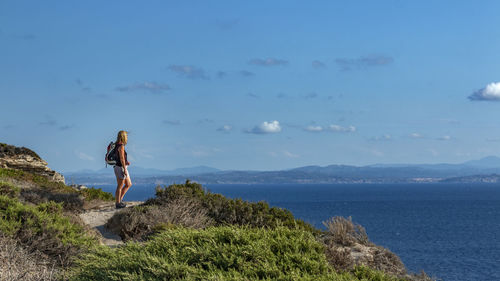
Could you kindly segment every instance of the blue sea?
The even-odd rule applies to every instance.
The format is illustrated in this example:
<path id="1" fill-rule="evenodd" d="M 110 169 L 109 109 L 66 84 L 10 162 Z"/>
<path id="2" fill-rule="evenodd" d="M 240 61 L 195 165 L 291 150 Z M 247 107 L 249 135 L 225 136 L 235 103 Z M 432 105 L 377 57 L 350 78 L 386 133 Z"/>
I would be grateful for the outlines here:
<path id="1" fill-rule="evenodd" d="M 429 275 L 447 281 L 500 280 L 500 185 L 490 184 L 344 184 L 228 185 L 211 184 L 204 186 L 212 192 L 219 193 L 231 198 L 240 198 L 251 201 L 267 201 L 270 205 L 285 208 L 291 211 L 295 217 L 306 221 L 319 228 L 324 228 L 322 222 L 333 216 L 351 216 L 353 221 L 365 227 L 369 237 L 374 243 L 384 246 L 398 255 L 410 271 L 417 272 L 423 270 Z M 126 196 L 124 201 L 143 200 L 154 196 L 154 185 L 134 185 Z M 114 186 L 95 186 L 114 193 Z"/>

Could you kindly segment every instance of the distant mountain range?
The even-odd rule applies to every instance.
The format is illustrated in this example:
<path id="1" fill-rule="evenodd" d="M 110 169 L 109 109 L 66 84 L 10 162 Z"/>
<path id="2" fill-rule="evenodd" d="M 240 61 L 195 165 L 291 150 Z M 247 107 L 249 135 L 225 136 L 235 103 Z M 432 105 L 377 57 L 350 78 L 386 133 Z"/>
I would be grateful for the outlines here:
<path id="1" fill-rule="evenodd" d="M 364 166 L 334 165 L 324 166 L 306 166 L 292 169 L 275 171 L 225 171 L 205 166 L 200 166 L 189 168 L 181 168 L 167 171 L 163 170 L 141 168 L 131 166 L 129 170 L 135 183 L 146 184 L 169 184 L 175 182 L 179 183 L 188 179 L 202 183 L 236 184 L 281 183 L 387 183 L 420 182 L 493 182 L 496 174 L 500 174 L 500 157 L 490 156 L 477 160 L 468 161 L 460 164 L 379 164 Z M 96 171 L 84 170 L 76 172 L 64 173 L 67 182 L 90 185 L 107 184 L 113 184 L 115 180 L 113 170 L 104 168 Z"/>

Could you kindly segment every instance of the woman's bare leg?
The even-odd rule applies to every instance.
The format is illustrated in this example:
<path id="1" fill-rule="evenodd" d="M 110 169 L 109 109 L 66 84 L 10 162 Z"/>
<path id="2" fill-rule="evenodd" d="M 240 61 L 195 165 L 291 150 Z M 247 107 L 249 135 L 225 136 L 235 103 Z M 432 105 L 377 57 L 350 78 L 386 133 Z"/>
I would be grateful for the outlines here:
<path id="1" fill-rule="evenodd" d="M 125 179 L 119 179 L 117 176 L 117 187 L 115 193 L 115 201 L 117 204 L 120 203 L 123 196 L 122 195 L 122 186 L 124 185 L 125 181 Z"/>
<path id="2" fill-rule="evenodd" d="M 126 179 L 124 181 L 125 184 L 122 189 L 121 192 L 120 202 L 122 201 L 125 194 L 129 189 L 132 185 L 131 178 L 130 180 L 130 175 L 128 175 Z"/>

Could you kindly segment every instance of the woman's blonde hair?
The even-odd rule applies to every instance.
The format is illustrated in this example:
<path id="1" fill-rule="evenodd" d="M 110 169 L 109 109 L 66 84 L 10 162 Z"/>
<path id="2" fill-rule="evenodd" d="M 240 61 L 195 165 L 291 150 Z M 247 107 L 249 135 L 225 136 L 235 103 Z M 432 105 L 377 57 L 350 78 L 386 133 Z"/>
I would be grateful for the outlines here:
<path id="1" fill-rule="evenodd" d="M 118 132 L 117 138 L 116 142 L 118 143 L 120 142 L 124 144 L 127 144 L 128 138 L 128 133 L 125 131 L 122 130 Z"/>

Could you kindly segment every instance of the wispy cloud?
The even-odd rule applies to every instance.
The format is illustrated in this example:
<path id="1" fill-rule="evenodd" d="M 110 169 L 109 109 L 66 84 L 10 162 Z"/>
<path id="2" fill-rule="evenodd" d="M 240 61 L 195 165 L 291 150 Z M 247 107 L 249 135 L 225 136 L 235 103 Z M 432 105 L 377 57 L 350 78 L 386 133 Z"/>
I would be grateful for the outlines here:
<path id="1" fill-rule="evenodd" d="M 260 98 L 260 96 L 250 92 L 246 94 L 246 96 L 254 98 Z"/>
<path id="2" fill-rule="evenodd" d="M 289 158 L 296 158 L 300 157 L 299 155 L 291 153 L 291 152 L 284 150 L 286 151 L 283 151 L 284 156 L 288 157 Z"/>
<path id="3" fill-rule="evenodd" d="M 316 69 L 322 69 L 327 67 L 326 64 L 318 60 L 314 60 L 312 63 L 312 67 Z"/>
<path id="4" fill-rule="evenodd" d="M 71 125 L 61 125 L 63 126 L 59 126 L 58 129 L 62 131 L 65 131 L 73 128 L 75 126 Z"/>
<path id="5" fill-rule="evenodd" d="M 170 125 L 172 125 L 176 126 L 181 124 L 182 123 L 178 120 L 163 120 L 163 124 Z"/>
<path id="6" fill-rule="evenodd" d="M 314 125 L 310 125 L 302 129 L 305 131 L 314 133 L 325 132 L 330 132 L 347 133 L 351 133 L 356 132 L 356 128 L 354 126 L 350 126 L 344 127 L 339 125 L 333 124 L 326 126 Z"/>
<path id="7" fill-rule="evenodd" d="M 305 131 L 310 132 L 321 132 L 325 129 L 321 126 L 317 126 L 311 125 L 304 128 Z"/>
<path id="8" fill-rule="evenodd" d="M 423 135 L 422 135 L 419 133 L 413 132 L 415 133 L 412 133 L 408 136 L 411 138 L 416 139 L 420 139 L 424 138 Z"/>
<path id="9" fill-rule="evenodd" d="M 252 65 L 265 66 L 276 66 L 283 65 L 281 66 L 288 65 L 289 62 L 287 60 L 272 58 L 263 59 L 257 58 L 253 58 L 255 59 L 251 59 L 248 63 Z"/>
<path id="10" fill-rule="evenodd" d="M 73 125 L 61 125 L 49 115 L 46 115 L 45 118 L 47 120 L 39 122 L 38 125 L 42 126 L 46 126 L 54 128 L 56 128 L 61 131 L 65 131 L 73 128 L 75 126 Z"/>
<path id="11" fill-rule="evenodd" d="M 90 161 L 94 161 L 94 157 L 91 156 L 83 152 L 79 151 L 75 151 L 76 156 L 80 159 L 83 160 Z"/>
<path id="12" fill-rule="evenodd" d="M 198 120 L 198 124 L 201 124 L 214 123 L 214 120 L 213 119 L 205 118 L 203 119 Z"/>
<path id="13" fill-rule="evenodd" d="M 356 69 L 361 69 L 369 67 L 387 65 L 393 63 L 394 59 L 390 57 L 382 55 L 367 55 L 369 56 L 364 56 L 357 58 L 352 59 L 350 58 L 339 58 L 335 60 L 336 63 L 340 70 L 345 71 Z"/>
<path id="14" fill-rule="evenodd" d="M 268 134 L 277 133 L 281 132 L 282 128 L 277 120 L 275 120 L 269 122 L 265 121 L 259 125 L 254 127 L 253 129 L 245 131 L 248 133 L 257 134 Z"/>
<path id="15" fill-rule="evenodd" d="M 391 135 L 387 134 L 384 134 L 384 135 L 372 137 L 368 140 L 372 141 L 388 141 L 393 139 Z"/>
<path id="16" fill-rule="evenodd" d="M 318 94 L 315 92 L 310 92 L 301 96 L 304 98 L 307 99 L 313 99 L 318 97 Z"/>
<path id="17" fill-rule="evenodd" d="M 75 82 L 80 89 L 81 90 L 85 92 L 91 92 L 91 88 L 84 83 L 81 79 L 77 78 L 75 81 Z"/>
<path id="18" fill-rule="evenodd" d="M 484 88 L 480 89 L 471 94 L 468 98 L 469 100 L 474 101 L 500 101 L 500 82 L 494 82 L 489 84 Z"/>
<path id="19" fill-rule="evenodd" d="M 438 137 L 437 140 L 446 141 L 453 139 L 450 137 L 452 136 L 446 135 L 440 137 Z"/>
<path id="20" fill-rule="evenodd" d="M 251 77 L 255 76 L 255 73 L 245 70 L 241 70 L 240 72 L 239 70 L 239 74 L 243 76 L 244 77 Z"/>
<path id="21" fill-rule="evenodd" d="M 191 65 L 171 65 L 167 68 L 183 77 L 185 77 L 191 79 L 209 79 L 209 76 L 205 73 L 204 69 Z"/>
<path id="22" fill-rule="evenodd" d="M 121 92 L 136 92 L 136 91 L 140 92 L 159 93 L 163 93 L 171 89 L 169 85 L 165 84 L 161 84 L 156 82 L 144 82 L 142 83 L 138 83 L 126 86 L 124 86 L 116 87 L 115 90 Z"/>
<path id="23" fill-rule="evenodd" d="M 225 133 L 232 131 L 233 127 L 230 125 L 223 125 L 223 126 L 217 129 L 217 131 L 222 132 L 227 132 Z"/>
<path id="24" fill-rule="evenodd" d="M 327 126 L 325 130 L 333 132 L 347 133 L 351 133 L 356 131 L 356 128 L 353 126 L 344 127 L 339 125 L 332 124 L 332 125 Z"/>

